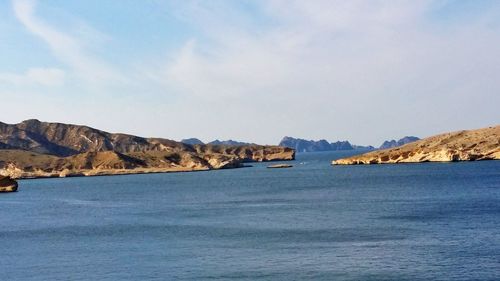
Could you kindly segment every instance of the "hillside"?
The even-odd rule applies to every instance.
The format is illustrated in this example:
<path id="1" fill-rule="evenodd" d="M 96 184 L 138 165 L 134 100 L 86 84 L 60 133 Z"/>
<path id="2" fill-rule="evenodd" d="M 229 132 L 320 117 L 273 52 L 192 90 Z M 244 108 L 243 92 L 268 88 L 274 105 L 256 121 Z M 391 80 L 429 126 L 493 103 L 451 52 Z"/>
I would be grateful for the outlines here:
<path id="1" fill-rule="evenodd" d="M 37 120 L 27 120 L 17 124 L 10 125 L 0 122 L 0 174 L 16 178 L 116 174 L 204 170 L 240 167 L 242 162 L 284 160 L 294 160 L 294 150 L 285 147 L 252 145 L 244 146 L 212 145 L 190 145 L 162 138 L 144 138 L 131 135 L 110 133 L 85 126 L 56 123 L 41 122 Z"/>
<path id="2" fill-rule="evenodd" d="M 436 162 L 465 161 L 485 160 L 500 159 L 500 126 L 497 126 L 474 130 L 465 130 L 456 132 L 446 133 L 430 137 L 398 147 L 384 150 L 380 150 L 333 161 L 332 164 L 339 165 L 366 164 L 397 163 Z"/>

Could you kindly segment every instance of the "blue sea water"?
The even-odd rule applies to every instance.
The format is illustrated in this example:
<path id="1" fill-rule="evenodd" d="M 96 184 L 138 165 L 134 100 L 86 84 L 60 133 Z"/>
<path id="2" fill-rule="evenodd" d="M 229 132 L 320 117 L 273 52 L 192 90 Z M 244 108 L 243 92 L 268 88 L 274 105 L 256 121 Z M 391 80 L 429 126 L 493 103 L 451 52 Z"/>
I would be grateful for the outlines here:
<path id="1" fill-rule="evenodd" d="M 250 168 L 203 172 L 54 179 L 21 180 L 19 193 L 0 194 L 0 280 L 414 280 L 500 280 L 500 161 L 357 166 L 330 166 L 330 160 L 347 155 L 341 152 L 298 154 L 291 169 L 266 169 L 266 163 L 255 164 Z"/>

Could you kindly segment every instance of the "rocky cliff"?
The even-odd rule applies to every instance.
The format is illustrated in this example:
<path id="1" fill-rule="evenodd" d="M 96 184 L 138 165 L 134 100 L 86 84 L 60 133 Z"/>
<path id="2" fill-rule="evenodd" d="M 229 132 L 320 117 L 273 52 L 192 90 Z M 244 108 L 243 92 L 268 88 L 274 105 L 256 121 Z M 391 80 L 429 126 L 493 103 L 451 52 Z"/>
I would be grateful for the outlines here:
<path id="1" fill-rule="evenodd" d="M 209 154 L 234 155 L 243 162 L 263 162 L 268 161 L 291 160 L 295 158 L 295 150 L 287 147 L 277 146 L 246 145 L 226 146 L 228 145 L 196 145 L 194 147 L 199 154 Z"/>
<path id="2" fill-rule="evenodd" d="M 0 176 L 0 192 L 13 192 L 17 191 L 18 185 L 16 181 L 11 178 L 7 176 Z"/>
<path id="3" fill-rule="evenodd" d="M 465 161 L 500 159 L 500 125 L 498 126 L 474 130 L 467 130 L 442 134 L 434 136 L 417 141 L 398 147 L 384 150 L 380 150 L 333 161 L 332 164 L 341 165 L 364 164 L 397 163 L 436 162 Z"/>
<path id="4" fill-rule="evenodd" d="M 11 125 L 0 122 L 0 174 L 11 176 L 15 178 L 69 176 L 158 172 L 187 171 L 216 169 L 240 167 L 242 162 L 255 161 L 290 160 L 294 158 L 294 151 L 285 147 L 246 145 L 237 146 L 217 145 L 190 145 L 166 139 L 156 138 L 144 138 L 131 135 L 110 133 L 85 126 L 42 122 L 35 120 L 28 120 L 17 124 Z"/>

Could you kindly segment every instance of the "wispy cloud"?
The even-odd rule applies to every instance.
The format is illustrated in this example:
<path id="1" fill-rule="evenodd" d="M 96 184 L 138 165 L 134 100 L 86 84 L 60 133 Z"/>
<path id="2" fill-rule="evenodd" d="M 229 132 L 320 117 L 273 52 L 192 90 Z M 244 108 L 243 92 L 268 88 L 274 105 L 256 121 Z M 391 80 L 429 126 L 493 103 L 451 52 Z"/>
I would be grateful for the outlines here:
<path id="1" fill-rule="evenodd" d="M 13 6 L 15 14 L 19 21 L 32 33 L 40 38 L 47 43 L 55 57 L 56 57 L 69 66 L 81 78 L 92 83 L 101 82 L 111 83 L 116 82 L 125 81 L 122 75 L 110 65 L 96 58 L 87 52 L 84 47 L 85 43 L 78 40 L 78 39 L 51 26 L 42 19 L 37 17 L 35 13 L 37 1 L 33 0 L 13 0 Z"/>
<path id="2" fill-rule="evenodd" d="M 497 47 L 500 43 L 499 29 L 484 19 L 492 13 L 478 14 L 476 18 L 458 21 L 450 24 L 431 21 L 430 14 L 441 8 L 444 2 L 426 1 L 400 1 L 396 2 L 377 1 L 259 1 L 258 8 L 270 22 L 264 29 L 256 25 L 256 31 L 244 20 L 249 14 L 229 1 L 224 5 L 206 3 L 187 6 L 192 12 L 185 12 L 183 20 L 197 26 L 203 33 L 201 40 L 190 40 L 167 67 L 165 78 L 197 99 L 207 101 L 212 111 L 225 112 L 231 107 L 254 116 L 240 121 L 242 135 L 253 122 L 263 123 L 267 120 L 274 120 L 281 124 L 294 123 L 292 135 L 327 137 L 325 130 L 347 138 L 353 138 L 357 131 L 368 132 L 380 127 L 379 135 L 394 135 L 402 131 L 426 134 L 467 126 L 482 126 L 477 120 L 463 115 L 457 117 L 456 112 L 465 112 L 471 104 L 487 106 L 488 100 L 499 99 L 495 90 L 500 87 L 500 83 L 492 73 L 500 74 L 500 58 Z M 354 116 L 357 121 L 355 128 L 351 122 L 344 122 L 347 116 Z M 222 122 L 227 117 L 221 112 L 220 117 L 212 116 L 214 122 Z M 226 18 L 233 19 L 229 25 Z"/>
<path id="3" fill-rule="evenodd" d="M 356 143 L 375 144 L 387 137 L 393 138 L 409 134 L 424 136 L 443 131 L 484 126 L 499 119 L 500 57 L 500 1 L 472 1 L 474 12 L 459 1 L 438 0 L 406 1 L 264 0 L 244 1 L 164 1 L 124 2 L 126 12 L 122 18 L 107 22 L 91 14 L 106 14 L 106 8 L 90 3 L 79 28 L 72 25 L 62 28 L 53 22 L 65 22 L 56 16 L 49 21 L 50 11 L 36 9 L 36 0 L 12 0 L 15 16 L 29 32 L 47 44 L 53 55 L 63 64 L 47 68 L 34 68 L 22 74 L 0 74 L 0 80 L 21 84 L 26 82 L 50 85 L 71 85 L 73 94 L 64 101 L 70 105 L 78 96 L 88 104 L 82 114 L 109 124 L 123 124 L 120 130 L 150 135 L 160 135 L 176 138 L 195 136 L 208 140 L 215 138 L 233 138 L 262 143 L 275 143 L 284 135 L 311 138 L 348 139 Z M 102 96 L 94 103 L 84 98 L 80 88 L 68 82 L 76 77 L 79 86 L 94 87 Z M 159 44 L 150 48 L 142 41 L 134 48 L 120 48 L 119 41 L 135 47 L 134 41 L 147 38 Z M 102 121 L 98 113 L 106 111 L 116 118 Z M 101 51 L 95 48 L 95 40 L 108 42 Z M 183 122 L 163 122 L 160 130 L 156 120 L 175 120 Z M 124 116 L 123 107 L 138 113 Z M 136 33 L 123 32 L 125 26 L 132 27 Z M 143 16 L 152 17 L 135 25 Z M 100 33 L 101 26 L 111 34 Z M 133 26 L 127 16 L 134 15 Z M 49 69 L 64 69 L 64 74 Z M 116 105 L 111 108 L 103 99 Z"/>
<path id="4" fill-rule="evenodd" d="M 57 86 L 63 86 L 65 78 L 65 73 L 63 70 L 55 68 L 29 68 L 25 73 L 21 74 L 4 73 L 0 73 L 0 81 L 18 86 L 22 86 L 36 84 L 44 86 L 48 86 L 52 87 Z"/>

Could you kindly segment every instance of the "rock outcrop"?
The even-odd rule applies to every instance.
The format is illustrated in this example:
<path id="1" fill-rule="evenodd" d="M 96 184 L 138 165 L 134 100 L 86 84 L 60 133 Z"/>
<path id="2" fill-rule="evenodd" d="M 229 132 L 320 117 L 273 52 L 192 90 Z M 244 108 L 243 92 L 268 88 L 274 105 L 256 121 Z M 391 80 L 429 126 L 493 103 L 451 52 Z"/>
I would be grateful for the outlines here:
<path id="1" fill-rule="evenodd" d="M 218 155 L 216 154 L 229 155 L 233 155 L 239 159 L 243 162 L 264 162 L 268 161 L 291 160 L 295 159 L 295 150 L 287 147 L 275 146 L 247 145 L 234 146 L 220 145 L 196 145 L 194 147 L 199 154 Z"/>
<path id="2" fill-rule="evenodd" d="M 500 159 L 500 125 L 498 126 L 474 130 L 467 130 L 442 134 L 434 136 L 417 141 L 398 147 L 384 150 L 380 150 L 333 161 L 332 164 L 339 165 L 368 164 L 399 163 L 434 162 L 466 161 L 487 160 Z"/>
<path id="3" fill-rule="evenodd" d="M 0 123 L 0 174 L 15 178 L 56 177 L 90 175 L 119 174 L 161 172 L 192 171 L 241 167 L 243 162 L 259 161 L 290 160 L 294 159 L 294 151 L 288 148 L 273 146 L 243 145 L 234 146 L 224 145 L 191 145 L 160 138 L 145 138 L 123 134 L 113 134 L 85 126 L 41 122 L 37 120 L 28 120 L 17 124 L 12 125 Z"/>
<path id="4" fill-rule="evenodd" d="M 13 192 L 17 191 L 18 187 L 18 186 L 17 182 L 8 176 L 0 176 L 0 192 Z"/>

